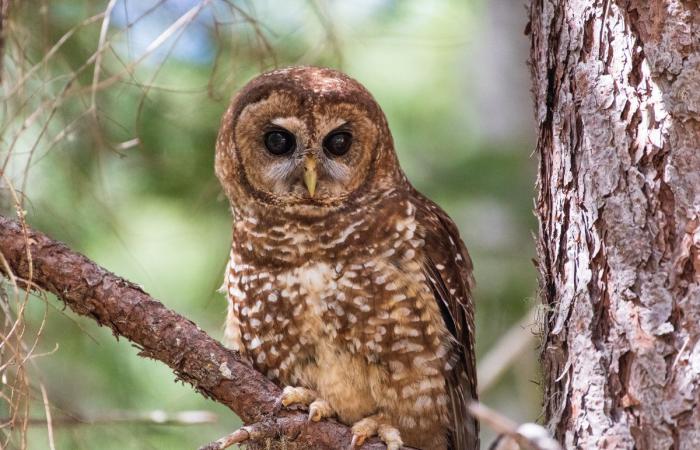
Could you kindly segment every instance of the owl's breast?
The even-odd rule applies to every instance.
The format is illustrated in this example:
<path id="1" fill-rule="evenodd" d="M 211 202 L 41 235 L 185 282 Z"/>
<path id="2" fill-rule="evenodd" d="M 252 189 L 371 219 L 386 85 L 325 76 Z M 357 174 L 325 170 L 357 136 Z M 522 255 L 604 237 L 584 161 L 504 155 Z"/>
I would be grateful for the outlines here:
<path id="1" fill-rule="evenodd" d="M 315 389 L 332 404 L 343 421 L 352 422 L 380 407 L 389 410 L 401 409 L 398 405 L 407 402 L 419 410 L 445 406 L 443 370 L 446 352 L 446 330 L 438 305 L 424 273 L 424 237 L 413 216 L 415 209 L 410 203 L 391 202 L 394 214 L 385 214 L 381 226 L 372 227 L 356 216 L 331 232 L 321 229 L 299 233 L 299 229 L 269 228 L 262 239 L 254 239 L 260 231 L 250 232 L 234 244 L 228 280 L 228 292 L 231 302 L 226 336 L 233 336 L 234 348 L 240 349 L 259 371 L 283 385 L 299 385 Z M 401 424 L 409 429 L 415 425 L 415 418 L 403 417 Z"/>
<path id="2" fill-rule="evenodd" d="M 262 272 L 234 279 L 239 287 L 230 291 L 232 300 L 232 318 L 239 327 L 240 345 L 257 369 L 284 385 L 301 385 L 317 390 L 333 405 L 342 419 L 351 422 L 370 414 L 377 407 L 373 393 L 382 391 L 387 379 L 387 370 L 379 361 L 381 352 L 390 349 L 391 343 L 383 342 L 393 330 L 389 325 L 391 319 L 387 311 L 376 314 L 379 304 L 373 296 L 374 278 L 366 264 L 355 262 L 309 262 L 295 269 Z"/>
<path id="3" fill-rule="evenodd" d="M 348 323 L 342 319 L 346 312 L 338 305 L 338 299 L 343 297 L 339 282 L 346 286 L 350 284 L 338 275 L 333 265 L 327 262 L 309 262 L 297 268 L 256 268 L 243 264 L 237 264 L 234 258 L 228 281 L 228 294 L 230 301 L 229 318 L 227 322 L 227 334 L 237 338 L 233 345 L 247 355 L 257 368 L 271 377 L 283 379 L 291 377 L 303 361 L 312 362 L 316 359 L 317 349 L 336 340 Z M 228 333 L 229 324 L 234 330 Z"/>

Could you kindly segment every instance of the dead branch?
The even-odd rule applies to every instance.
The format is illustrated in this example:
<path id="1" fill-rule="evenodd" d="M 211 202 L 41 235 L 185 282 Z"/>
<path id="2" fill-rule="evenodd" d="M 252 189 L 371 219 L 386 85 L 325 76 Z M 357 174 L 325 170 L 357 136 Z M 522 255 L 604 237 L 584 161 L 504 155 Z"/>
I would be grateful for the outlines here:
<path id="1" fill-rule="evenodd" d="M 287 449 L 330 449 L 347 448 L 352 439 L 349 427 L 332 421 L 308 422 L 306 414 L 278 408 L 276 401 L 281 392 L 280 388 L 242 361 L 237 353 L 228 350 L 189 320 L 172 311 L 146 293 L 139 287 L 111 273 L 80 254 L 41 233 L 23 227 L 13 220 L 0 216 L 0 252 L 7 264 L 0 267 L 0 271 L 28 290 L 42 289 L 53 293 L 74 312 L 94 319 L 98 324 L 108 326 L 117 338 L 123 337 L 133 342 L 139 350 L 139 355 L 161 361 L 172 369 L 178 379 L 189 383 L 202 395 L 228 407 L 240 417 L 245 424 L 260 424 L 260 440 L 283 440 Z M 360 448 L 378 450 L 386 447 L 374 438 Z"/>
<path id="2" fill-rule="evenodd" d="M 478 402 L 472 402 L 469 406 L 469 412 L 481 422 L 500 434 L 495 442 L 490 445 L 488 449 L 495 450 L 563 450 L 558 442 L 553 439 L 548 431 L 540 425 L 535 423 L 526 423 L 519 425 L 504 415 Z"/>

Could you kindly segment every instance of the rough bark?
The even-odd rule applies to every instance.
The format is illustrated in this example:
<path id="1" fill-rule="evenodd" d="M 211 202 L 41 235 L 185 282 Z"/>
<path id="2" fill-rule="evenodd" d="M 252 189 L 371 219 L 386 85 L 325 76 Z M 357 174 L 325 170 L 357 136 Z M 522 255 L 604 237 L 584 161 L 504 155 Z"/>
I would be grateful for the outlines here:
<path id="1" fill-rule="evenodd" d="M 0 264 L 0 270 L 7 275 L 5 261 L 20 286 L 43 289 L 52 292 L 76 313 L 93 318 L 98 324 L 108 326 L 117 338 L 126 337 L 140 349 L 139 355 L 159 360 L 172 368 L 178 379 L 188 382 L 202 395 L 227 406 L 247 424 L 262 422 L 259 429 L 264 431 L 264 438 L 275 437 L 284 442 L 284 449 L 330 449 L 347 448 L 351 440 L 351 433 L 348 427 L 331 421 L 308 422 L 305 413 L 282 410 L 276 407 L 276 401 L 281 391 L 277 386 L 240 360 L 238 354 L 228 350 L 189 320 L 168 309 L 137 286 L 107 271 L 85 257 L 40 233 L 25 228 L 16 222 L 0 216 L 0 253 L 4 260 Z M 363 445 L 362 449 L 386 449 L 384 445 L 374 439 Z M 266 441 L 261 447 L 269 448 Z"/>
<path id="2" fill-rule="evenodd" d="M 568 448 L 700 449 L 700 266 L 700 4 L 689 0 L 603 0 L 591 1 L 533 0 L 530 7 L 531 63 L 538 130 L 539 177 L 536 210 L 539 219 L 538 256 L 542 300 L 548 308 L 542 357 L 544 366 L 545 413 L 554 434 Z"/>

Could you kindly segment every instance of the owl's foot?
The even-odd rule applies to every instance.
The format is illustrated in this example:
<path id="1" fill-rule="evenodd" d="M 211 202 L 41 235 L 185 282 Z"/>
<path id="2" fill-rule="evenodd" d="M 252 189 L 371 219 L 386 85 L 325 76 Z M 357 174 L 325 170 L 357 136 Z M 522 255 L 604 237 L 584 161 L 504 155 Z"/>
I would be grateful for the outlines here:
<path id="1" fill-rule="evenodd" d="M 310 389 L 300 387 L 286 386 L 283 391 L 278 401 L 284 406 L 287 407 L 294 404 L 298 404 L 309 408 L 308 420 L 317 422 L 325 418 L 335 415 L 335 412 L 329 403 L 319 397 L 318 393 Z"/>
<path id="2" fill-rule="evenodd" d="M 399 450 L 403 444 L 399 430 L 391 425 L 384 414 L 376 414 L 360 420 L 352 426 L 353 438 L 349 449 L 353 449 L 357 446 L 361 446 L 367 438 L 377 435 L 386 445 L 388 450 Z"/>

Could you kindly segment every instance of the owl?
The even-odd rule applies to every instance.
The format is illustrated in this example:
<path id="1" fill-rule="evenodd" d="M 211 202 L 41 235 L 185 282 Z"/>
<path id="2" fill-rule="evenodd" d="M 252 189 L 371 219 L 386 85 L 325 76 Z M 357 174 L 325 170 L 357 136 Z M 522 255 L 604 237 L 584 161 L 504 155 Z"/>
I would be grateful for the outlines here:
<path id="1" fill-rule="evenodd" d="M 280 403 L 308 407 L 310 421 L 333 417 L 352 427 L 354 447 L 375 434 L 392 450 L 404 445 L 431 450 L 470 450 L 478 448 L 478 424 L 467 412 L 467 404 L 476 397 L 471 260 L 453 221 L 441 209 L 414 189 L 400 168 L 386 118 L 374 98 L 360 83 L 340 72 L 326 68 L 294 67 L 261 74 L 237 93 L 222 120 L 216 146 L 215 171 L 230 202 L 234 221 L 232 246 L 224 284 L 229 304 L 224 341 L 257 369 L 284 388 Z"/>

